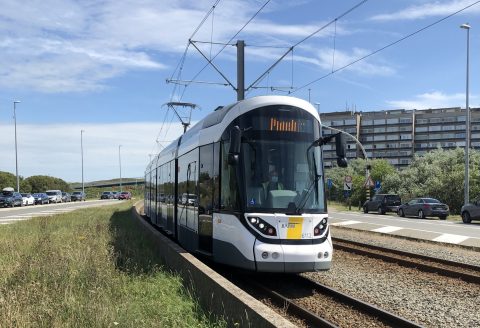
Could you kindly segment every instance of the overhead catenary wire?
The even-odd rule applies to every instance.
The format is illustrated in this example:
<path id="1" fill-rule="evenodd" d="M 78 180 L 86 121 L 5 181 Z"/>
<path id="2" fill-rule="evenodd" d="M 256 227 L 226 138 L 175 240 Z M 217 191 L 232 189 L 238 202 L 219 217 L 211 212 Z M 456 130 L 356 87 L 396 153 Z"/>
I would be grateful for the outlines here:
<path id="1" fill-rule="evenodd" d="M 186 58 L 190 44 L 188 41 L 184 51 L 184 52 L 172 74 L 170 80 L 173 80 L 174 76 L 178 69 L 178 72 L 176 78 L 177 80 L 181 79 L 181 76 Z M 216 0 L 215 2 L 203 18 L 202 20 L 191 35 L 189 39 L 192 39 L 200 29 L 208 18 L 214 11 L 216 7 L 219 3 L 222 0 Z M 170 98 L 172 101 L 175 96 L 177 89 L 177 85 L 174 85 Z"/>
<path id="2" fill-rule="evenodd" d="M 449 18 L 458 14 L 480 3 L 480 0 L 479 0 L 456 11 L 442 18 L 419 29 L 405 36 L 382 47 L 368 54 L 357 59 L 322 76 L 302 86 L 297 88 L 288 94 L 292 94 L 309 86 L 336 73 L 349 67 L 359 62 L 376 54 L 401 42 L 415 35 L 448 19 Z"/>
<path id="3" fill-rule="evenodd" d="M 177 72 L 176 79 L 180 80 L 183 69 L 190 44 L 188 41 L 185 49 L 171 76 L 171 81 Z M 197 33 L 211 14 L 212 14 L 217 6 L 221 0 L 215 0 L 214 4 L 210 8 L 205 15 L 202 20 L 191 34 L 189 39 L 192 39 Z M 174 86 L 170 96 L 170 102 L 174 99 L 178 86 L 178 84 L 174 84 Z M 166 112 L 165 117 L 156 139 L 157 140 L 162 132 L 163 126 L 164 128 L 165 121 L 168 115 L 169 109 L 167 109 L 167 114 Z M 212 32 L 213 30 L 213 18 L 212 20 Z M 154 147 L 159 144 L 156 141 Z M 183 94 L 184 90 L 182 93 Z"/>
<path id="4" fill-rule="evenodd" d="M 363 0 L 358 3 L 332 20 L 325 24 L 296 43 L 288 49 L 286 53 L 281 56 L 279 60 L 278 60 L 271 66 L 253 82 L 250 86 L 246 88 L 247 92 L 250 88 L 255 89 L 256 85 L 262 81 L 266 75 L 268 73 L 276 67 L 283 59 L 288 53 L 293 51 L 295 47 L 299 46 L 302 43 L 306 41 L 314 36 L 334 23 L 336 24 L 336 22 L 355 10 L 368 1 L 369 0 Z"/>
<path id="5" fill-rule="evenodd" d="M 219 51 L 214 57 L 212 57 L 210 61 L 197 73 L 194 76 L 191 80 L 193 81 L 204 71 L 206 67 L 208 67 L 219 54 L 231 43 L 233 39 L 237 37 L 237 35 L 241 33 L 245 28 L 264 8 L 271 0 L 267 0 L 255 13 L 231 38 L 226 43 Z M 181 98 L 183 98 L 186 88 L 185 88 L 183 93 L 182 94 Z M 188 84 L 185 86 L 187 87 L 190 85 Z"/>

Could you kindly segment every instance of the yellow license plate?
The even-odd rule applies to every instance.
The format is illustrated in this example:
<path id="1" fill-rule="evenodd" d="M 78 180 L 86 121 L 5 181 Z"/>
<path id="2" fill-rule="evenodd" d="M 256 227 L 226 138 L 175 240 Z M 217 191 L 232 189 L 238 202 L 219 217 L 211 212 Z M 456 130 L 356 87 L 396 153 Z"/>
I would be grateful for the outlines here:
<path id="1" fill-rule="evenodd" d="M 302 237 L 302 230 L 303 218 L 301 217 L 289 217 L 287 232 L 287 239 L 301 239 Z"/>

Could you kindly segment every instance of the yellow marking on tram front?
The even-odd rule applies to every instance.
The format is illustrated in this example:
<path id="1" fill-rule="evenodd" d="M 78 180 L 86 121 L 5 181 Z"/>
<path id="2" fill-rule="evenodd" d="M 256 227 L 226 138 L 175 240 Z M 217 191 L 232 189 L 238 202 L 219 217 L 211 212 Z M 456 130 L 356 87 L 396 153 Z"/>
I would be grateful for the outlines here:
<path id="1" fill-rule="evenodd" d="M 289 217 L 287 232 L 287 239 L 301 239 L 302 235 L 302 228 L 303 218 L 301 217 Z"/>

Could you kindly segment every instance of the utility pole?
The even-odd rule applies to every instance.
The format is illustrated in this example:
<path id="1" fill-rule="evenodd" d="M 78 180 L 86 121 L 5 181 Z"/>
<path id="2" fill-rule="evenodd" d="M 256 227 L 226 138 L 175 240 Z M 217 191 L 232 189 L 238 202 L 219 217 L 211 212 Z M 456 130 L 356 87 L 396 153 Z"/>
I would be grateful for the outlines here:
<path id="1" fill-rule="evenodd" d="M 13 102 L 14 108 L 14 116 L 15 134 L 15 150 L 16 168 L 16 178 L 17 192 L 20 192 L 19 185 L 19 179 L 18 168 L 18 164 L 17 145 L 17 137 L 16 118 L 16 104 L 21 102 L 19 101 L 15 101 Z"/>
<path id="2" fill-rule="evenodd" d="M 120 176 L 120 192 L 122 192 L 122 177 L 121 162 L 121 154 L 120 152 L 121 146 L 120 144 L 118 148 L 119 150 L 119 160 Z"/>
<path id="3" fill-rule="evenodd" d="M 238 40 L 236 45 L 237 47 L 237 101 L 244 100 L 245 98 L 245 83 L 244 60 L 244 52 L 245 44 L 244 40 Z"/>
<path id="4" fill-rule="evenodd" d="M 84 195 L 84 171 L 83 150 L 83 134 L 84 130 L 81 130 L 81 165 L 82 171 L 81 169 L 82 185 L 82 192 Z"/>

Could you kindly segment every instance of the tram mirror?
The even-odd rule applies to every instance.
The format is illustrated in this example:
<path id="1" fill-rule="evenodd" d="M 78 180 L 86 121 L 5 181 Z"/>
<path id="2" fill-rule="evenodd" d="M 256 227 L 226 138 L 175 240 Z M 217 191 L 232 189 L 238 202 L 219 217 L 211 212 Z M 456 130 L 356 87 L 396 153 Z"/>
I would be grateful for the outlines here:
<path id="1" fill-rule="evenodd" d="M 241 146 L 241 131 L 239 127 L 238 126 L 234 126 L 231 131 L 230 134 L 230 146 L 228 156 L 228 163 L 231 165 L 235 165 L 238 163 L 240 150 Z"/>
<path id="2" fill-rule="evenodd" d="M 347 167 L 346 152 L 346 143 L 345 138 L 343 133 L 340 133 L 335 136 L 336 149 L 337 161 L 337 165 L 340 167 Z"/>

